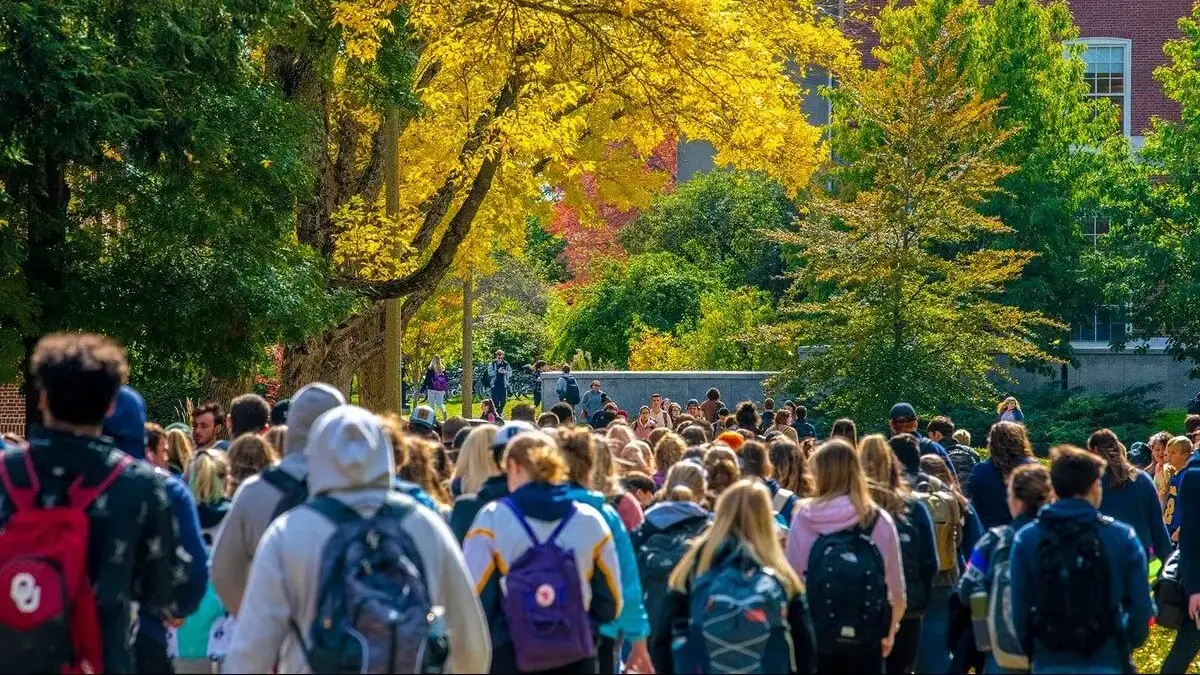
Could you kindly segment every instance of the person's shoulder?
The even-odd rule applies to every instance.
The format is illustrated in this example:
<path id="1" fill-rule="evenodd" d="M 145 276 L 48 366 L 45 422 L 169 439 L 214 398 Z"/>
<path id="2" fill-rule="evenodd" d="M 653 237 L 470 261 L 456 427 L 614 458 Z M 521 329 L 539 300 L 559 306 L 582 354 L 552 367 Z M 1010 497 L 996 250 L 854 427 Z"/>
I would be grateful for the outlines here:
<path id="1" fill-rule="evenodd" d="M 609 527 L 606 519 L 599 509 L 589 504 L 576 501 L 575 506 L 576 513 L 573 519 L 574 523 L 578 523 L 588 529 L 593 530 L 598 534 L 602 533 L 606 535 L 611 535 L 611 531 Z"/>
<path id="2" fill-rule="evenodd" d="M 1106 535 L 1106 536 L 1119 543 L 1131 542 L 1139 547 L 1141 546 L 1137 537 L 1135 529 L 1129 524 L 1106 515 L 1100 514 L 1097 519 Z"/>

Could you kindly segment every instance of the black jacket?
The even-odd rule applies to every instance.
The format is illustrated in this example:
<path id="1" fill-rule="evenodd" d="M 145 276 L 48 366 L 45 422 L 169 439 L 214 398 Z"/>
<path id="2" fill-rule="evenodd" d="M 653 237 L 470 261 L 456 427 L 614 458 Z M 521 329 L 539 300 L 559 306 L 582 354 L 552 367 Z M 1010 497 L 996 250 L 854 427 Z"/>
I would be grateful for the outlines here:
<path id="1" fill-rule="evenodd" d="M 450 517 L 450 524 L 453 532 L 461 545 L 480 510 L 488 504 L 509 494 L 506 475 L 502 474 L 486 479 L 476 494 L 462 495 L 455 500 Z"/>
<path id="2" fill-rule="evenodd" d="M 176 554 L 179 544 L 173 509 L 163 485 L 163 477 L 146 464 L 137 462 L 127 468 L 89 508 L 88 575 L 95 591 L 105 673 L 134 673 L 134 664 L 130 641 L 131 603 L 137 602 L 142 614 L 179 615 L 172 603 L 178 588 L 186 584 L 188 577 L 187 563 Z M 65 504 L 68 485 L 82 474 L 85 486 L 96 485 L 108 475 L 123 455 L 104 438 L 78 436 L 61 432 L 37 430 L 31 440 L 29 450 L 6 451 L 3 460 L 15 486 L 22 487 L 31 485 L 25 466 L 25 452 L 31 453 L 40 485 L 39 504 Z M 13 514 L 13 502 L 0 484 L 0 528 Z M 0 662 L 4 662 L 4 646 L 0 644 Z"/>

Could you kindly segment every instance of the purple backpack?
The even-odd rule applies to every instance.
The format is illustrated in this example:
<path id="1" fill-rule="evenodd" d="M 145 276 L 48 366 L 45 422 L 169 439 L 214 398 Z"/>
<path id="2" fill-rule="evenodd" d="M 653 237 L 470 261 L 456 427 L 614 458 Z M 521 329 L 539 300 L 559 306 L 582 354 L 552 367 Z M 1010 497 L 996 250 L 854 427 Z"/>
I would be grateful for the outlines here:
<path id="1" fill-rule="evenodd" d="M 522 672 L 549 670 L 594 657 L 596 653 L 589 614 L 584 605 L 579 572 L 573 552 L 554 543 L 576 512 L 574 507 L 565 515 L 545 542 L 540 542 L 512 499 L 504 498 L 504 502 L 513 513 L 532 542 L 531 547 L 511 564 L 505 578 L 506 593 L 504 601 L 504 610 L 516 654 L 517 666 Z"/>
<path id="2" fill-rule="evenodd" d="M 447 391 L 448 387 L 448 379 L 445 373 L 441 372 L 433 375 L 430 388 L 435 391 Z"/>

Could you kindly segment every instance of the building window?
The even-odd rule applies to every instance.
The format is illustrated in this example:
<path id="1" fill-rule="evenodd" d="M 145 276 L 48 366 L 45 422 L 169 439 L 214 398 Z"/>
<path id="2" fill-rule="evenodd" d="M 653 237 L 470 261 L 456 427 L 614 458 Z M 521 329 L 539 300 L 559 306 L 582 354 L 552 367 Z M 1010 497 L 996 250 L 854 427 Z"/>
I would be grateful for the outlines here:
<path id="1" fill-rule="evenodd" d="M 1117 107 L 1120 126 L 1125 136 L 1130 136 L 1131 72 L 1131 45 L 1129 40 L 1112 38 L 1086 38 L 1076 42 L 1087 47 L 1081 56 L 1085 66 L 1084 78 L 1089 90 L 1089 97 L 1108 99 Z"/>
<path id="2" fill-rule="evenodd" d="M 1099 239 L 1105 234 L 1109 233 L 1110 221 L 1108 217 L 1096 215 L 1087 215 L 1083 218 L 1082 227 L 1082 231 L 1085 241 L 1094 248 L 1098 245 Z"/>
<path id="3" fill-rule="evenodd" d="M 1106 343 L 1116 340 L 1123 340 L 1130 331 L 1125 308 L 1107 305 L 1098 305 L 1094 313 L 1072 324 L 1072 341 L 1081 342 L 1099 342 Z M 1108 217 L 1088 212 L 1081 219 L 1082 235 L 1086 243 L 1095 248 L 1102 237 L 1109 232 L 1111 222 Z"/>
<path id="4" fill-rule="evenodd" d="M 1111 306 L 1099 306 L 1094 314 L 1074 323 L 1072 330 L 1072 341 L 1079 342 L 1099 342 L 1106 343 L 1116 340 L 1124 340 L 1128 334 L 1129 326 L 1123 308 Z"/>

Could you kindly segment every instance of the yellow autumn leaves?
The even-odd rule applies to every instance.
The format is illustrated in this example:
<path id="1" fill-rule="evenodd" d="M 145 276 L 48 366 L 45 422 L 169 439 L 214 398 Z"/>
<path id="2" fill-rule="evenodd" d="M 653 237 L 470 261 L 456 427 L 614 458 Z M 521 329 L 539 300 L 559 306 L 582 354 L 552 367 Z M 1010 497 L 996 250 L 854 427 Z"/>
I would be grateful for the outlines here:
<path id="1" fill-rule="evenodd" d="M 417 68 L 421 111 L 405 125 L 400 140 L 401 218 L 387 223 L 371 210 L 382 211 L 382 203 L 342 210 L 336 256 L 350 275 L 386 279 L 424 253 L 386 244 L 410 239 L 418 231 L 431 196 L 450 188 L 454 201 L 436 230 L 435 243 L 472 188 L 486 157 L 500 162 L 456 261 L 457 266 L 479 264 L 493 246 L 512 250 L 522 243 L 526 216 L 545 213 L 559 199 L 577 209 L 584 224 L 597 220 L 597 201 L 624 209 L 644 204 L 669 176 L 646 168 L 646 160 L 663 141 L 680 137 L 711 142 L 719 164 L 763 171 L 795 191 L 807 185 L 824 155 L 821 131 L 803 115 L 797 75 L 815 66 L 837 69 L 854 62 L 852 47 L 834 23 L 805 0 L 411 0 L 406 6 L 408 26 L 390 24 L 398 3 L 390 0 L 340 0 L 332 4 L 334 25 L 341 29 L 344 58 L 368 63 L 377 56 L 382 39 L 391 31 L 408 30 L 421 47 Z M 378 115 L 365 115 L 366 104 L 347 101 L 359 122 L 378 124 Z"/>

